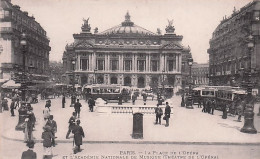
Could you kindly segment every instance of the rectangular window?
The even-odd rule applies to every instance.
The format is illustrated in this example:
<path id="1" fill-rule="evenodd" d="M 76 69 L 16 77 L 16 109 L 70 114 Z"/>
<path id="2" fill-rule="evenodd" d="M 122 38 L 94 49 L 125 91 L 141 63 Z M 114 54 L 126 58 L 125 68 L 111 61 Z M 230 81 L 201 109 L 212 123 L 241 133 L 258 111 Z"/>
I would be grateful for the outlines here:
<path id="1" fill-rule="evenodd" d="M 111 70 L 113 71 L 118 70 L 118 63 L 119 65 L 118 60 L 111 60 Z"/>
<path id="2" fill-rule="evenodd" d="M 81 59 L 80 62 L 80 66 L 81 68 L 79 69 L 84 70 L 88 70 L 89 68 L 89 60 L 87 59 Z"/>
<path id="3" fill-rule="evenodd" d="M 168 62 L 168 71 L 171 71 L 176 70 L 176 64 L 175 60 L 168 60 L 167 64 Z"/>
<path id="4" fill-rule="evenodd" d="M 138 67 L 138 71 L 142 71 L 141 72 L 145 70 L 145 60 L 139 60 L 137 61 Z"/>
<path id="5" fill-rule="evenodd" d="M 97 64 L 98 68 L 96 69 L 100 70 L 104 70 L 104 60 L 97 60 L 97 62 L 98 66 Z"/>
<path id="6" fill-rule="evenodd" d="M 154 71 L 158 71 L 158 65 L 159 67 L 158 62 L 159 64 L 158 60 L 152 60 L 151 63 L 151 70 Z"/>
<path id="7" fill-rule="evenodd" d="M 132 61 L 130 60 L 125 60 L 124 63 L 124 70 L 128 71 L 132 70 Z"/>

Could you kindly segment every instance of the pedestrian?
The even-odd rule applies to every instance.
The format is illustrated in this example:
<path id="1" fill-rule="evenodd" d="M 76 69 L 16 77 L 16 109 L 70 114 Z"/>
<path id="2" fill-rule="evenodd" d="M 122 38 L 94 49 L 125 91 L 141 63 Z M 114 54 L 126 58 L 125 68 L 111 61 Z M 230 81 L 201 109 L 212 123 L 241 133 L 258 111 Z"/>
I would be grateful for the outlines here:
<path id="1" fill-rule="evenodd" d="M 65 108 L 66 99 L 64 94 L 63 93 L 62 100 L 62 108 Z"/>
<path id="2" fill-rule="evenodd" d="M 56 144 L 55 143 L 55 134 L 57 131 L 57 125 L 56 121 L 53 120 L 53 115 L 50 115 L 49 118 L 48 122 L 47 120 L 46 126 L 50 126 L 52 134 L 54 137 L 53 139 L 52 137 L 52 145 L 54 148 Z"/>
<path id="3" fill-rule="evenodd" d="M 166 123 L 165 127 L 168 127 L 169 125 L 169 121 L 171 110 L 170 106 L 169 106 L 168 102 L 166 102 L 165 113 L 165 117 Z"/>
<path id="4" fill-rule="evenodd" d="M 41 138 L 43 139 L 43 143 L 44 151 L 43 159 L 52 159 L 53 154 L 52 149 L 52 139 L 55 137 L 52 135 L 51 128 L 50 126 L 45 126 L 43 127 L 44 131 L 42 134 Z"/>
<path id="5" fill-rule="evenodd" d="M 222 119 L 227 119 L 228 105 L 225 104 L 222 109 L 223 112 Z"/>
<path id="6" fill-rule="evenodd" d="M 91 96 L 88 101 L 89 109 L 90 112 L 93 112 L 93 108 L 95 105 L 95 101 Z"/>
<path id="7" fill-rule="evenodd" d="M 122 102 L 123 99 L 123 96 L 121 92 L 118 98 L 118 105 L 122 105 L 123 100 Z"/>
<path id="8" fill-rule="evenodd" d="M 162 105 L 163 100 L 161 96 L 159 94 L 158 103 L 160 105 Z"/>
<path id="9" fill-rule="evenodd" d="M 50 114 L 50 112 L 48 108 L 48 107 L 45 106 L 44 110 L 43 111 L 44 121 L 45 121 L 49 118 Z"/>
<path id="10" fill-rule="evenodd" d="M 205 114 L 206 110 L 206 98 L 204 98 L 203 101 L 203 107 L 202 112 L 204 112 Z"/>
<path id="11" fill-rule="evenodd" d="M 77 120 L 77 125 L 75 125 L 74 130 L 73 128 L 72 132 L 74 135 L 74 141 L 76 146 L 74 150 L 74 153 L 79 152 L 81 151 L 80 146 L 81 144 L 82 146 L 82 138 L 86 136 L 85 135 L 83 129 L 80 125 L 80 120 Z"/>
<path id="12" fill-rule="evenodd" d="M 211 99 L 208 99 L 207 102 L 206 107 L 207 105 L 207 111 L 210 115 L 211 111 L 212 103 L 211 104 Z"/>
<path id="13" fill-rule="evenodd" d="M 211 103 L 211 114 L 214 115 L 214 111 L 216 107 L 216 100 L 214 98 Z"/>
<path id="14" fill-rule="evenodd" d="M 33 129 L 33 125 L 32 120 L 33 120 L 31 116 L 29 115 L 25 120 L 24 125 L 23 123 L 24 131 L 23 129 L 24 135 L 24 142 L 26 143 L 32 141 L 33 141 L 33 135 L 32 133 Z"/>
<path id="15" fill-rule="evenodd" d="M 82 106 L 80 102 L 79 103 L 79 99 L 77 99 L 77 101 L 74 105 L 75 113 L 76 111 L 76 117 L 77 115 L 79 119 L 80 117 L 80 111 Z"/>
<path id="16" fill-rule="evenodd" d="M 33 112 L 33 108 L 30 108 L 30 111 L 29 109 L 27 113 L 28 115 L 28 121 L 27 125 L 28 131 L 28 136 L 29 140 L 33 140 L 33 136 L 32 133 L 33 129 L 35 126 L 36 119 L 34 113 Z"/>
<path id="17" fill-rule="evenodd" d="M 202 108 L 201 103 L 201 97 L 198 97 L 198 108 Z"/>
<path id="18" fill-rule="evenodd" d="M 8 102 L 7 98 L 4 98 L 2 101 L 2 105 L 4 110 L 7 111 L 9 110 L 8 106 Z"/>
<path id="19" fill-rule="evenodd" d="M 135 105 L 136 96 L 133 92 L 132 97 L 132 104 Z"/>
<path id="20" fill-rule="evenodd" d="M 46 106 L 49 110 L 50 112 L 51 102 L 52 101 L 48 100 L 46 102 L 45 108 Z"/>
<path id="21" fill-rule="evenodd" d="M 157 104 L 157 107 L 155 109 L 156 119 L 156 123 L 154 124 L 158 124 L 158 119 L 159 121 L 160 126 L 161 124 L 161 117 L 163 114 L 162 108 L 158 107 L 161 105 Z"/>
<path id="22" fill-rule="evenodd" d="M 147 98 L 147 94 L 145 92 L 143 95 L 143 100 L 145 106 L 146 104 Z"/>
<path id="23" fill-rule="evenodd" d="M 230 111 L 231 116 L 236 116 L 235 111 L 235 106 L 236 104 L 234 100 L 231 104 Z"/>
<path id="24" fill-rule="evenodd" d="M 29 149 L 28 150 L 23 152 L 22 155 L 21 159 L 37 159 L 37 155 L 36 152 L 33 151 L 34 145 L 35 143 L 32 141 L 29 142 L 28 141 L 26 145 Z"/>
<path id="25" fill-rule="evenodd" d="M 15 99 L 12 99 L 12 101 L 10 107 L 11 116 L 16 116 L 14 115 L 15 103 Z"/>
<path id="26" fill-rule="evenodd" d="M 69 122 L 69 126 L 68 131 L 66 135 L 66 139 L 69 139 L 70 132 L 72 131 L 75 126 L 76 114 L 76 112 L 73 112 L 71 117 L 70 118 L 68 124 Z"/>
<path id="27" fill-rule="evenodd" d="M 241 122 L 241 118 L 243 113 L 243 108 L 242 104 L 243 106 L 243 101 L 240 102 L 242 103 L 238 103 L 237 110 L 238 118 L 238 122 Z"/>

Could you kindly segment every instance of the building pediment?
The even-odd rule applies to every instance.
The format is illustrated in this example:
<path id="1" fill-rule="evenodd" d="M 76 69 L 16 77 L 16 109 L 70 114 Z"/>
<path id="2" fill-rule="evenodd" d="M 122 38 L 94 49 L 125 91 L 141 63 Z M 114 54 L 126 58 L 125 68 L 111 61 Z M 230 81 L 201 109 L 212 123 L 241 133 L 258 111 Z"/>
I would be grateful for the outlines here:
<path id="1" fill-rule="evenodd" d="M 90 42 L 92 41 L 86 40 L 81 40 L 83 41 L 79 41 L 79 42 L 75 44 L 75 48 L 92 48 L 95 46 Z"/>
<path id="2" fill-rule="evenodd" d="M 177 44 L 173 43 L 168 43 L 170 44 L 163 45 L 161 49 L 166 49 L 175 50 L 179 50 L 183 49 L 183 47 Z"/>

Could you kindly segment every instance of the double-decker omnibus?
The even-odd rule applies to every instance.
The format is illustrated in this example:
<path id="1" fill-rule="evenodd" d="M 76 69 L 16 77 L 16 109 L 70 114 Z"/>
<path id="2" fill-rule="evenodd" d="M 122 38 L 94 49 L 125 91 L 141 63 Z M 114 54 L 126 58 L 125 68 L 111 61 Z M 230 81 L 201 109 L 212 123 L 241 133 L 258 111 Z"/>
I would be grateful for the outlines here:
<path id="1" fill-rule="evenodd" d="M 113 100 L 119 100 L 120 96 L 122 96 L 122 101 L 126 102 L 131 99 L 131 94 L 130 87 L 128 86 L 123 86 L 115 84 L 108 85 L 100 84 L 95 84 L 91 85 L 85 85 L 82 87 L 82 91 L 86 96 L 91 97 L 95 100 L 98 98 L 101 98 L 106 101 Z"/>

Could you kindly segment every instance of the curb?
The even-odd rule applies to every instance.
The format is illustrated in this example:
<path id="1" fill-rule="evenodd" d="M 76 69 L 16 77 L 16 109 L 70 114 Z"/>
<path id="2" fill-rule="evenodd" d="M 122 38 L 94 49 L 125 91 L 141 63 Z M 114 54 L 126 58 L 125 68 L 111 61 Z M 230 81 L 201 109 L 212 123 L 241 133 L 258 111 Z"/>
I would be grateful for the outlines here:
<path id="1" fill-rule="evenodd" d="M 190 142 L 172 141 L 86 141 L 86 140 L 82 142 L 86 144 L 164 144 L 181 145 L 228 145 L 245 146 L 260 146 L 260 142 L 252 143 L 231 142 Z M 22 142 L 24 142 L 24 140 L 11 138 L 7 137 L 6 137 L 2 135 L 3 138 L 7 140 Z M 70 140 L 55 140 L 56 143 L 71 143 L 74 141 Z M 42 143 L 43 140 L 37 140 L 39 139 L 35 140 L 34 139 L 35 143 Z"/>

